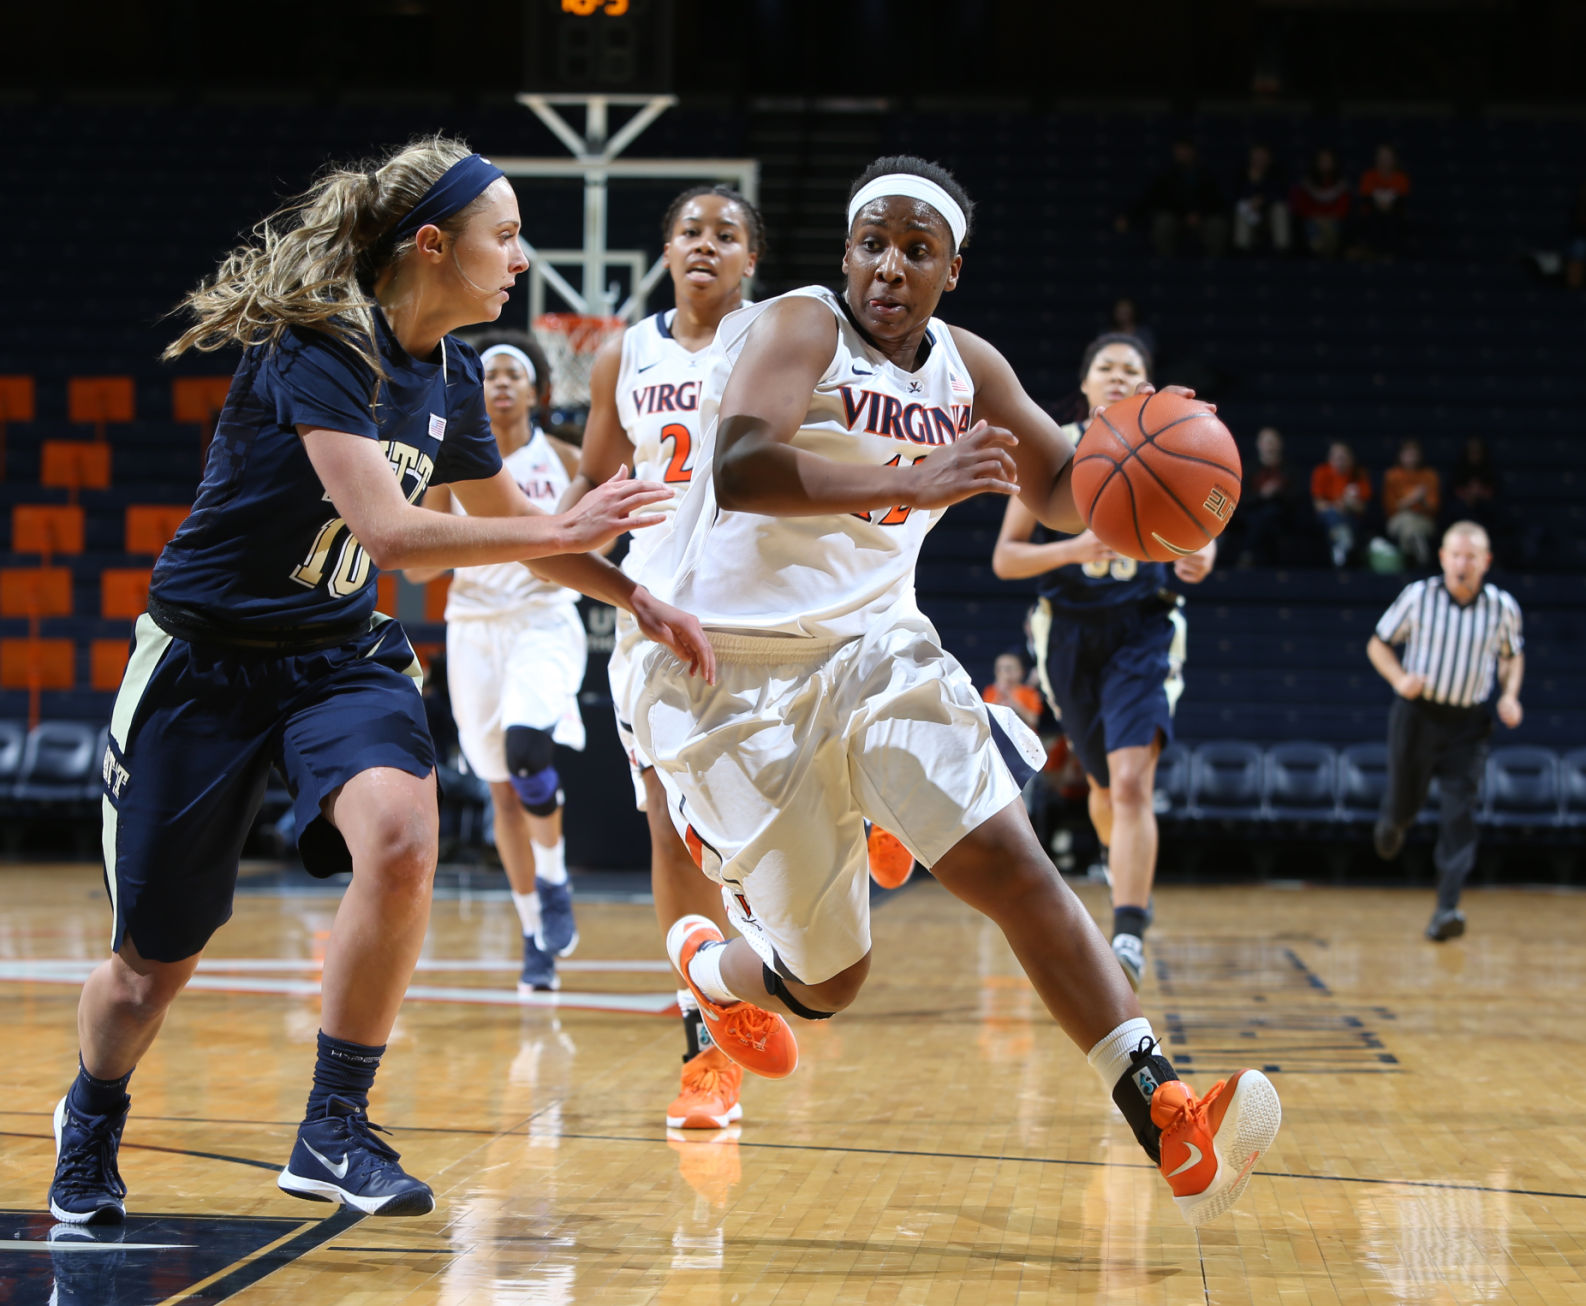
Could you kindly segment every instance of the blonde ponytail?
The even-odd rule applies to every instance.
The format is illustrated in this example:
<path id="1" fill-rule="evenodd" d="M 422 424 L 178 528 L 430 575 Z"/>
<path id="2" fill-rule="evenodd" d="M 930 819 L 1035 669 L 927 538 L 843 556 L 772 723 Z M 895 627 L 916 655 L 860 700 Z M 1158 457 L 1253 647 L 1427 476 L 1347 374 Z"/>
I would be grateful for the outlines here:
<path id="1" fill-rule="evenodd" d="M 386 374 L 375 345 L 372 288 L 379 274 L 413 249 L 412 238 L 394 239 L 393 229 L 449 167 L 471 153 L 460 140 L 438 135 L 413 141 L 376 162 L 329 169 L 311 187 L 252 228 L 252 242 L 235 248 L 212 276 L 187 295 L 174 312 L 185 312 L 197 320 L 162 353 L 168 361 L 193 348 L 206 353 L 235 344 L 248 347 L 275 343 L 293 325 L 319 331 L 350 346 L 383 381 Z M 461 230 L 473 205 L 437 224 L 449 232 Z"/>

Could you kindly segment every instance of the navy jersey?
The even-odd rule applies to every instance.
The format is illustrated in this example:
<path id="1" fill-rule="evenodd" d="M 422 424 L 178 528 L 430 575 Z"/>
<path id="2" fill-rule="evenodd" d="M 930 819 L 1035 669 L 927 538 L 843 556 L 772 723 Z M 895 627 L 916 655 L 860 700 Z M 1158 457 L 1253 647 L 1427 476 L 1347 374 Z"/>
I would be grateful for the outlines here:
<path id="1" fill-rule="evenodd" d="M 1068 610 L 1098 610 L 1135 604 L 1152 597 L 1169 583 L 1169 565 L 1120 557 L 1113 560 L 1063 566 L 1044 573 L 1037 580 L 1038 592 L 1056 608 Z M 1032 538 L 1035 544 L 1070 538 L 1047 530 L 1038 524 Z"/>
<path id="2" fill-rule="evenodd" d="M 1135 604 L 1152 597 L 1169 582 L 1168 565 L 1120 557 L 1111 561 L 1068 565 L 1043 573 L 1037 580 L 1038 593 L 1057 609 L 1095 611 Z M 1044 543 L 1072 537 L 1049 531 L 1038 523 L 1032 536 L 1032 543 Z M 1076 447 L 1085 424 L 1076 423 L 1062 427 L 1064 433 Z"/>
<path id="3" fill-rule="evenodd" d="M 303 424 L 378 440 L 408 500 L 416 503 L 428 485 L 493 476 L 502 464 L 483 403 L 482 365 L 470 346 L 443 338 L 436 361 L 418 361 L 405 352 L 375 308 L 377 344 L 388 375 L 373 413 L 368 403 L 377 383 L 372 369 L 347 346 L 319 332 L 293 328 L 275 346 L 247 349 L 237 368 L 214 435 L 194 509 L 157 561 L 150 588 L 150 610 L 160 624 L 181 637 L 294 645 L 333 640 L 366 627 L 375 605 L 375 568 L 331 502 L 295 429 Z"/>

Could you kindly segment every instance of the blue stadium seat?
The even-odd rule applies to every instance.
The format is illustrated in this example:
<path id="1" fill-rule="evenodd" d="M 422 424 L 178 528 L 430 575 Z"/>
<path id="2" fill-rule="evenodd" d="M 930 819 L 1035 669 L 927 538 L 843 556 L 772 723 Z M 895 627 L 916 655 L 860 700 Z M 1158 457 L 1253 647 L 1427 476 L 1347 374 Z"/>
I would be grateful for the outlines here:
<path id="1" fill-rule="evenodd" d="M 41 804 L 81 804 L 86 782 L 97 771 L 99 759 L 95 754 L 96 728 L 83 722 L 49 721 L 40 724 L 30 732 L 25 743 L 18 777 L 13 793 L 16 801 Z"/>
<path id="2" fill-rule="evenodd" d="M 1342 821 L 1370 822 L 1376 819 L 1387 784 L 1388 749 L 1384 742 L 1369 742 L 1346 746 L 1338 755 L 1337 772 L 1338 816 Z"/>
<path id="3" fill-rule="evenodd" d="M 1191 781 L 1191 749 L 1175 743 L 1166 745 L 1159 756 L 1155 773 L 1155 808 L 1158 815 L 1184 815 L 1188 806 Z"/>
<path id="4" fill-rule="evenodd" d="M 1485 781 L 1486 795 L 1484 817 L 1492 824 L 1510 826 L 1535 826 L 1556 824 L 1560 818 L 1560 807 L 1557 758 L 1550 749 L 1527 746 L 1509 746 L 1492 750 L 1487 760 Z"/>
<path id="5" fill-rule="evenodd" d="M 20 770 L 26 735 L 24 724 L 14 720 L 0 720 L 0 799 L 8 799 L 11 795 Z"/>
<path id="6" fill-rule="evenodd" d="M 1328 744 L 1307 741 L 1291 741 L 1275 744 L 1267 750 L 1264 760 L 1264 801 L 1268 816 L 1285 820 L 1324 821 L 1332 819 L 1336 812 L 1336 754 Z"/>
<path id="7" fill-rule="evenodd" d="M 1559 760 L 1558 780 L 1561 799 L 1560 819 L 1564 824 L 1572 826 L 1586 826 L 1586 748 L 1576 748 L 1562 755 Z"/>
<path id="8" fill-rule="evenodd" d="M 1227 740 L 1203 744 L 1195 750 L 1192 764 L 1191 813 L 1203 819 L 1254 820 L 1262 815 L 1262 752 L 1256 744 L 1245 741 Z"/>

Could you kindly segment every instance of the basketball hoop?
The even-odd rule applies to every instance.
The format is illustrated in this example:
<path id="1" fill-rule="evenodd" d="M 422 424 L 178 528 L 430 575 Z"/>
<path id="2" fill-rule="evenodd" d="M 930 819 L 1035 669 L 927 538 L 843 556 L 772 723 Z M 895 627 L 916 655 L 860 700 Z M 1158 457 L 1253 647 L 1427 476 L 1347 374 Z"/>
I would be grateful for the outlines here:
<path id="1" fill-rule="evenodd" d="M 595 355 L 603 344 L 624 329 L 626 321 L 618 316 L 553 313 L 542 313 L 532 321 L 536 337 L 545 351 L 552 371 L 553 399 L 558 406 L 587 408 L 590 402 L 589 382 Z"/>

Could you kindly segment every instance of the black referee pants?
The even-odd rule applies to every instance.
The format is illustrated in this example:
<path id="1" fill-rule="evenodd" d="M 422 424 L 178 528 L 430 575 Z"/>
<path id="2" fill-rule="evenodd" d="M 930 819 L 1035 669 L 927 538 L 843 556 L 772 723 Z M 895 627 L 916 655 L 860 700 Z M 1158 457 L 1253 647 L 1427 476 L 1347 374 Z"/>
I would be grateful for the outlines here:
<path id="1" fill-rule="evenodd" d="M 1493 722 L 1486 706 L 1460 707 L 1396 697 L 1390 711 L 1388 735 L 1388 784 L 1381 810 L 1382 819 L 1402 830 L 1410 827 L 1424 802 L 1433 776 L 1438 778 L 1440 790 L 1439 834 L 1433 854 L 1438 877 L 1438 909 L 1457 907 L 1462 886 L 1475 864 L 1477 841 L 1477 802 Z"/>

